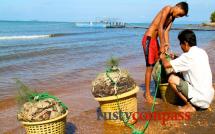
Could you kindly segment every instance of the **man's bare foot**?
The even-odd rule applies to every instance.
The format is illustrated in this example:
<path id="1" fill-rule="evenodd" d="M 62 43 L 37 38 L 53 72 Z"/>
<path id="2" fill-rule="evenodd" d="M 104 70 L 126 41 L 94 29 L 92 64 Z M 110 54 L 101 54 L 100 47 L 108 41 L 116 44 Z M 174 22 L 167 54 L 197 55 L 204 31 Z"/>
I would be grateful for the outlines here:
<path id="1" fill-rule="evenodd" d="M 154 97 L 148 94 L 144 93 L 143 96 L 146 102 L 149 103 L 153 103 Z"/>
<path id="2" fill-rule="evenodd" d="M 196 111 L 195 107 L 193 107 L 189 102 L 188 104 L 180 108 L 179 109 L 180 112 L 195 112 Z"/>

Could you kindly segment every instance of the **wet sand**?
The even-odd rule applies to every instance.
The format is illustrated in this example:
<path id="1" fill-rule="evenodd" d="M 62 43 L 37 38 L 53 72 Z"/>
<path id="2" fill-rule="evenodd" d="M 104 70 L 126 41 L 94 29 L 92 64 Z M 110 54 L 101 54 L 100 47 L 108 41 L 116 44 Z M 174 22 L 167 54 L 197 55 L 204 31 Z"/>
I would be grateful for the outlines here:
<path id="1" fill-rule="evenodd" d="M 106 124 L 103 120 L 98 121 L 97 119 L 96 110 L 99 105 L 94 99 L 91 93 L 91 82 L 96 76 L 100 72 L 104 69 L 104 64 L 102 64 L 97 67 L 84 70 L 79 70 L 75 73 L 68 73 L 59 75 L 49 79 L 49 81 L 35 81 L 31 83 L 31 87 L 38 89 L 41 91 L 47 90 L 58 97 L 69 106 L 69 114 L 67 118 L 67 134 L 78 133 L 82 134 L 87 133 L 102 134 L 100 133 L 109 134 L 127 134 L 131 133 L 130 129 L 126 127 L 118 127 Z M 149 127 L 146 132 L 150 134 L 165 133 L 191 133 L 196 134 L 213 133 L 215 130 L 215 110 L 215 99 L 211 105 L 212 111 L 199 111 L 193 114 L 190 121 L 183 122 L 175 121 L 168 121 L 167 126 L 162 126 L 159 122 L 155 121 L 151 121 Z M 13 98 L 9 98 L 0 102 L 0 133 L 10 134 L 17 134 L 24 133 L 24 131 L 20 124 L 16 119 L 17 107 Z M 128 57 L 121 59 L 121 66 L 129 70 L 138 85 L 143 85 L 145 67 L 144 66 L 144 60 L 142 60 L 138 57 Z M 205 49 L 208 53 L 210 59 L 210 63 L 213 74 L 213 78 L 215 78 L 215 42 L 211 42 Z M 144 103 L 142 93 L 143 95 L 143 91 L 138 92 L 138 112 L 144 112 L 148 111 L 152 108 L 150 104 Z M 155 111 L 177 111 L 177 106 L 172 105 L 163 103 L 162 100 L 158 99 L 159 104 L 156 104 Z M 141 128 L 145 122 L 139 121 L 134 126 Z"/>

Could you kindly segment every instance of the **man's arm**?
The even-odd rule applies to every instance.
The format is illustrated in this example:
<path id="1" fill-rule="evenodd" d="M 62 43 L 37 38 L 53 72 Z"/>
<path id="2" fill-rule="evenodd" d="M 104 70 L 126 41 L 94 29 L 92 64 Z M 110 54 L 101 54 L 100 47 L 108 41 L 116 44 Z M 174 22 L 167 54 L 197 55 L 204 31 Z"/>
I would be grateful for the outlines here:
<path id="1" fill-rule="evenodd" d="M 168 6 L 164 8 L 161 14 L 161 16 L 158 30 L 158 34 L 160 41 L 160 51 L 163 52 L 164 52 L 165 41 L 164 36 L 164 24 L 170 11 L 171 7 L 169 6 Z"/>
<path id="2" fill-rule="evenodd" d="M 171 68 L 172 66 L 169 61 L 165 58 L 165 53 L 161 53 L 160 58 L 165 69 L 166 68 Z"/>
<path id="3" fill-rule="evenodd" d="M 171 28 L 173 22 L 171 22 L 166 29 L 164 33 L 164 38 L 165 44 L 164 42 L 165 48 L 166 49 L 167 49 L 171 46 L 170 45 L 169 32 Z"/>
<path id="4" fill-rule="evenodd" d="M 165 69 L 166 68 L 171 68 L 171 66 L 174 70 L 174 72 L 179 73 L 177 72 L 182 72 L 190 70 L 190 69 L 192 65 L 194 60 L 193 61 L 192 55 L 191 55 L 187 53 L 183 53 L 182 55 L 175 59 L 170 61 L 167 60 L 166 57 L 165 53 L 162 53 L 160 56 L 160 58 Z"/>

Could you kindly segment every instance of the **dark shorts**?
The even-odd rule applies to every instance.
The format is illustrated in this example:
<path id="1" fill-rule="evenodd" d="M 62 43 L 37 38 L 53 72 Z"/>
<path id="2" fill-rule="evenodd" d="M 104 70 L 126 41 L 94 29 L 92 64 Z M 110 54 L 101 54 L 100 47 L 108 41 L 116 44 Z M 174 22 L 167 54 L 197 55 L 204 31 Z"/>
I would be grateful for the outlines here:
<path id="1" fill-rule="evenodd" d="M 179 85 L 176 85 L 178 91 L 182 93 L 187 99 L 188 97 L 188 87 L 189 83 L 188 82 L 183 80 L 183 79 L 180 78 L 180 80 Z"/>
<path id="2" fill-rule="evenodd" d="M 144 35 L 143 39 L 142 40 L 143 52 L 144 50 L 146 65 L 147 67 L 151 67 L 149 66 L 153 67 L 159 58 L 159 44 L 157 39 L 155 38 L 153 38 L 149 36 Z"/>

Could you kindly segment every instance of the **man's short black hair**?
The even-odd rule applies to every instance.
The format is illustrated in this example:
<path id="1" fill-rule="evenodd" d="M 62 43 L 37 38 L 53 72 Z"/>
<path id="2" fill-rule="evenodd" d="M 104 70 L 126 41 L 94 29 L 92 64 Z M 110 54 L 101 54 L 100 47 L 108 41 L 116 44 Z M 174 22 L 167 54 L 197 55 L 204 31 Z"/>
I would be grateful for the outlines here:
<path id="1" fill-rule="evenodd" d="M 180 2 L 175 5 L 179 7 L 185 12 L 185 16 L 189 15 L 188 14 L 189 6 L 188 8 L 188 3 L 186 2 Z"/>
<path id="2" fill-rule="evenodd" d="M 184 30 L 179 33 L 178 38 L 180 42 L 180 44 L 186 43 L 184 42 L 186 41 L 190 47 L 195 46 L 197 45 L 196 41 L 196 37 L 195 33 L 191 30 L 187 30 L 189 29 L 185 30 Z"/>

